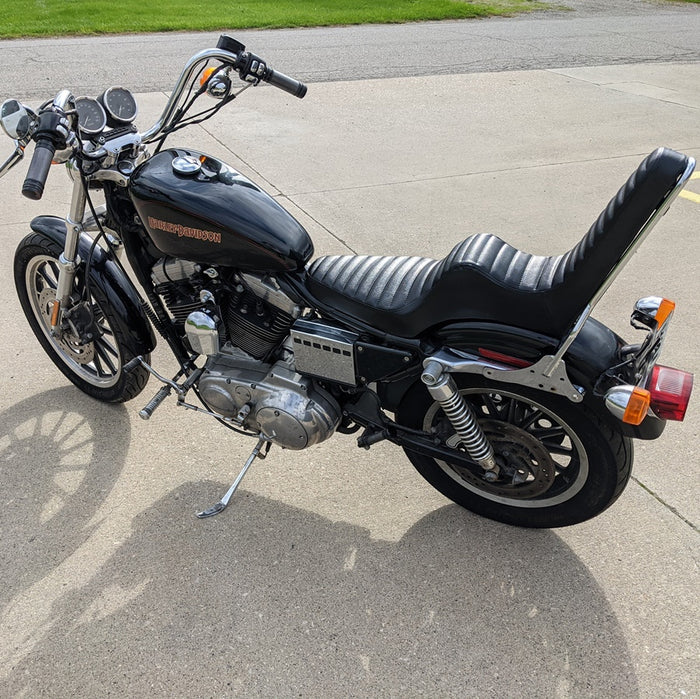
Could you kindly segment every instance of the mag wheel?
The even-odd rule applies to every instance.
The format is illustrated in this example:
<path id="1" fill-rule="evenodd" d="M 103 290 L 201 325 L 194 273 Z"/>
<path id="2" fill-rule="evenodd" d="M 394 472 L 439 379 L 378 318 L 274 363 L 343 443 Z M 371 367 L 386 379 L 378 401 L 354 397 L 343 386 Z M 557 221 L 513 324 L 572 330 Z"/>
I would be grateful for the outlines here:
<path id="1" fill-rule="evenodd" d="M 581 522 L 600 513 L 619 497 L 630 476 L 632 460 L 632 442 L 618 432 L 607 420 L 583 405 L 570 403 L 566 399 L 521 387 L 489 384 L 483 381 L 461 384 L 460 392 L 473 411 L 486 437 L 492 445 L 499 468 L 499 475 L 491 481 L 481 468 L 470 469 L 405 450 L 420 474 L 448 498 L 476 513 L 508 524 L 526 527 L 557 527 Z M 408 392 L 397 413 L 397 419 L 401 424 L 428 432 L 449 448 L 462 449 L 461 444 L 439 404 L 433 401 L 424 386 L 416 385 Z"/>
<path id="2" fill-rule="evenodd" d="M 25 315 L 36 337 L 51 359 L 67 378 L 88 395 L 105 402 L 123 402 L 137 396 L 145 386 L 148 379 L 148 372 L 140 366 L 127 374 L 123 368 L 137 353 L 124 322 L 95 285 L 91 287 L 88 300 L 82 305 L 81 314 L 70 321 L 63 319 L 58 336 L 51 333 L 51 318 L 59 274 L 58 258 L 62 251 L 56 243 L 38 232 L 30 235 L 21 242 L 16 252 L 14 271 L 16 288 Z M 87 299 L 82 270 L 78 271 L 74 287 L 74 298 Z"/>

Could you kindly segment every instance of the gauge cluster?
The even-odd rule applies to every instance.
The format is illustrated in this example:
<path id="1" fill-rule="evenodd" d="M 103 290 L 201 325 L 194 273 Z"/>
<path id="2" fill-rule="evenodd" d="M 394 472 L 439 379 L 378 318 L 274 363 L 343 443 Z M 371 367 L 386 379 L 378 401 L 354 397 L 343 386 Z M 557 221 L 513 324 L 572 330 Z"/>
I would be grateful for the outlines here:
<path id="1" fill-rule="evenodd" d="M 83 96 L 76 98 L 76 107 L 81 135 L 89 139 L 100 134 L 107 128 L 114 128 L 126 126 L 132 123 L 137 115 L 137 104 L 133 94 L 128 89 L 118 86 L 113 86 L 104 91 L 98 98 Z"/>

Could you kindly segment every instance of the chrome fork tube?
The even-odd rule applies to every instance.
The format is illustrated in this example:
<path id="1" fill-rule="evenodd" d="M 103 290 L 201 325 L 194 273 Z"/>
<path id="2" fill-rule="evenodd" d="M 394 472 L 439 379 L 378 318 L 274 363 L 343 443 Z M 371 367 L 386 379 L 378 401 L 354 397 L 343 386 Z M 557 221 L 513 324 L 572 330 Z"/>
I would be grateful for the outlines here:
<path id="1" fill-rule="evenodd" d="M 445 371 L 439 362 L 430 362 L 424 370 L 421 379 L 434 399 L 441 407 L 448 418 L 470 458 L 479 464 L 485 471 L 488 479 L 495 479 L 499 472 L 493 449 L 480 427 L 473 412 L 459 391 L 450 373 Z"/>
<path id="2" fill-rule="evenodd" d="M 66 220 L 66 236 L 64 250 L 59 259 L 59 275 L 57 293 L 57 299 L 63 308 L 68 302 L 70 294 L 73 288 L 75 273 L 80 262 L 77 252 L 79 240 L 83 229 L 82 224 L 84 216 L 86 200 L 86 193 L 81 177 L 76 177 L 73 188 L 70 212 Z"/>
<path id="3" fill-rule="evenodd" d="M 74 181 L 71 203 L 70 212 L 66 220 L 66 235 L 64 249 L 58 260 L 59 271 L 57 285 L 56 296 L 51 315 L 51 333 L 57 337 L 60 333 L 59 329 L 62 311 L 68 306 L 77 269 L 81 261 L 77 253 L 79 240 L 83 229 L 82 223 L 84 216 L 86 200 L 86 192 L 81 178 L 77 177 Z"/>

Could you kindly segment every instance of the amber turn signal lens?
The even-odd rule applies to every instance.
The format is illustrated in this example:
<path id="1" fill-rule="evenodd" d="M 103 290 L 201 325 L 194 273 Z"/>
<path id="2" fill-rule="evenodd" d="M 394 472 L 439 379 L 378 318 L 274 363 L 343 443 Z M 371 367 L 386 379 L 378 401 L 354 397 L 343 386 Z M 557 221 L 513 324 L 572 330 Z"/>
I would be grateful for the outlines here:
<path id="1" fill-rule="evenodd" d="M 663 326 L 673 312 L 675 308 L 676 304 L 672 301 L 664 298 L 661 302 L 657 311 L 655 315 L 655 319 L 659 327 Z"/>
<path id="2" fill-rule="evenodd" d="M 633 425 L 640 425 L 647 415 L 651 400 L 651 395 L 649 391 L 639 387 L 635 387 L 630 396 L 629 401 L 625 410 L 623 418 L 623 422 Z"/>
<path id="3" fill-rule="evenodd" d="M 203 73 L 200 79 L 200 87 L 203 87 L 207 82 L 215 71 L 217 69 L 214 67 L 208 67 Z"/>

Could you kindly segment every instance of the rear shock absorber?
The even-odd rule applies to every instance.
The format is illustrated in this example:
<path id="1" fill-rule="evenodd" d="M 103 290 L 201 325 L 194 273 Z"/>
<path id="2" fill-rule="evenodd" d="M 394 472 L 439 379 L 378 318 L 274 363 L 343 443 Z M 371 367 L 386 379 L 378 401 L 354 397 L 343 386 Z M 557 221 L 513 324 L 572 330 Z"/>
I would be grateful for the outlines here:
<path id="1" fill-rule="evenodd" d="M 442 365 L 437 362 L 430 362 L 421 375 L 421 379 L 431 395 L 440 406 L 452 425 L 463 446 L 471 458 L 481 466 L 485 472 L 484 476 L 488 480 L 495 480 L 499 473 L 499 468 L 496 462 L 493 449 L 480 427 L 473 412 L 459 391 L 450 373 L 444 371 Z"/>

